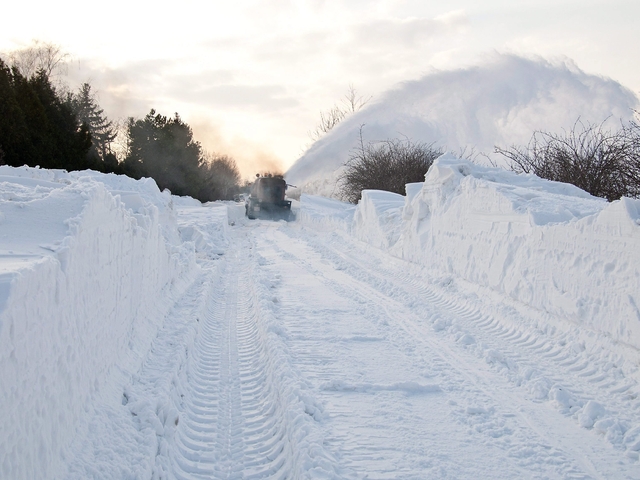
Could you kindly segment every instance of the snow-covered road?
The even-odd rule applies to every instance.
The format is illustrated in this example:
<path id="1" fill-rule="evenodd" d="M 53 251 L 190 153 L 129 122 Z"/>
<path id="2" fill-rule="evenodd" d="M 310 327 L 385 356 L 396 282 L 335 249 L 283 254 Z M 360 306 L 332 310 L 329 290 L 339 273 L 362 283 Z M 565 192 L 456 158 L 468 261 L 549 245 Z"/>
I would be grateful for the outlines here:
<path id="1" fill-rule="evenodd" d="M 513 304 L 440 285 L 414 266 L 356 242 L 338 233 L 319 235 L 301 228 L 269 228 L 258 235 L 258 254 L 267 261 L 263 268 L 275 280 L 273 287 L 277 316 L 285 330 L 294 362 L 325 410 L 320 423 L 328 450 L 337 457 L 339 465 L 361 477 L 380 478 L 516 478 L 537 477 L 580 478 L 634 478 L 640 471 L 594 432 L 585 432 L 576 421 L 562 414 L 564 409 L 591 400 L 622 417 L 637 406 L 636 393 L 629 391 L 629 385 L 602 375 L 604 366 L 563 342 L 563 335 L 548 335 L 535 329 L 536 312 L 518 312 Z M 556 403 L 541 402 L 537 391 L 545 383 L 545 399 L 550 388 L 558 390 Z"/>
<path id="2" fill-rule="evenodd" d="M 407 196 L 366 190 L 358 207 L 326 198 L 302 196 L 296 222 L 248 221 L 242 205 L 229 202 L 205 204 L 159 191 L 154 182 L 96 173 L 0 168 L 0 362 L 0 479 L 107 479 L 316 478 L 545 478 L 640 479 L 640 199 L 606 203 L 570 186 L 478 166 L 447 156 L 438 159 L 423 183 L 407 185 Z"/>
<path id="3" fill-rule="evenodd" d="M 632 421 L 638 406 L 637 387 L 604 358 L 587 355 L 584 348 L 560 328 L 540 330 L 541 314 L 487 291 L 445 278 L 431 278 L 423 269 L 368 246 L 341 232 L 324 232 L 293 223 L 257 221 L 230 228 L 230 247 L 221 259 L 200 258 L 202 273 L 172 308 L 138 376 L 122 397 L 125 408 L 93 423 L 101 426 L 75 442 L 83 452 L 72 463 L 68 477 L 83 478 L 91 468 L 118 478 L 149 470 L 160 478 L 640 478 L 638 462 L 591 427 L 604 409 L 618 422 Z M 570 412 L 590 402 L 592 412 L 575 419 Z"/>

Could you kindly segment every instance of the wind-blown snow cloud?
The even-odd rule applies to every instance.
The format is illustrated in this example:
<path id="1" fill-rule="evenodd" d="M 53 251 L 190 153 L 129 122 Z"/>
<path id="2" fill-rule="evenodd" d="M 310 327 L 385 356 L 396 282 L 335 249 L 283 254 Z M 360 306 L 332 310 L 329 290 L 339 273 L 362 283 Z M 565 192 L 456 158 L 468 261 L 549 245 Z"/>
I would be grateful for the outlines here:
<path id="1" fill-rule="evenodd" d="M 484 63 L 475 67 L 446 71 L 434 71 L 418 80 L 406 82 L 382 95 L 378 101 L 349 118 L 311 147 L 288 172 L 288 179 L 295 183 L 304 183 L 316 177 L 327 177 L 347 161 L 350 150 L 359 142 L 359 129 L 363 125 L 363 137 L 366 142 L 405 137 L 417 142 L 435 143 L 447 149 L 458 151 L 466 147 L 475 149 L 479 153 L 491 154 L 495 145 L 526 144 L 536 129 L 554 132 L 571 127 L 578 118 L 586 122 L 618 121 L 631 118 L 639 100 L 631 91 L 612 80 L 584 73 L 569 60 L 557 62 L 494 54 Z"/>

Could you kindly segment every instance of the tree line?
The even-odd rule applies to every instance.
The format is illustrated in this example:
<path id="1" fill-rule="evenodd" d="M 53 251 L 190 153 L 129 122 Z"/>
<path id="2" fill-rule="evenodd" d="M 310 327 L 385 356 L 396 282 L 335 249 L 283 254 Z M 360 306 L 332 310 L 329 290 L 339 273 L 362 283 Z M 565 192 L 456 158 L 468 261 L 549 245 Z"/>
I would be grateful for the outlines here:
<path id="1" fill-rule="evenodd" d="M 152 109 L 144 118 L 131 117 L 119 128 L 104 114 L 89 83 L 83 83 L 76 92 L 72 92 L 64 85 L 56 85 L 54 80 L 56 69 L 63 65 L 66 56 L 56 45 L 36 43 L 32 46 L 11 54 L 6 62 L 0 57 L 0 165 L 41 167 L 51 169 L 79 170 L 90 169 L 106 173 L 124 174 L 137 179 L 144 177 L 152 177 L 161 189 L 168 188 L 173 194 L 191 196 L 202 201 L 230 199 L 239 191 L 241 178 L 236 164 L 233 158 L 208 152 L 194 139 L 191 127 L 181 119 L 178 113 L 171 117 L 164 116 Z M 122 136 L 124 148 L 117 152 L 113 145 L 118 136 Z"/>

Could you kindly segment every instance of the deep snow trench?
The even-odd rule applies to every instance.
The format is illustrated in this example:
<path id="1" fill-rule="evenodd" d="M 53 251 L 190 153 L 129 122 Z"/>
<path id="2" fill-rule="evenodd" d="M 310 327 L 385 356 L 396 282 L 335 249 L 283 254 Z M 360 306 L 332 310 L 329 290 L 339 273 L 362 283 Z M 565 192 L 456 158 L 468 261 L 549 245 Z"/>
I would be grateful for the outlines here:
<path id="1" fill-rule="evenodd" d="M 97 174 L 0 170 L 4 176 L 0 229 L 4 252 L 0 282 L 0 368 L 1 373 L 0 474 L 1 478 L 172 478 L 189 479 L 234 478 L 595 478 L 640 479 L 640 411 L 637 339 L 626 330 L 608 335 L 601 310 L 581 322 L 523 301 L 520 293 L 482 283 L 481 264 L 460 274 L 454 257 L 450 268 L 426 268 L 413 244 L 427 245 L 432 235 L 447 237 L 449 242 L 472 242 L 475 227 L 462 217 L 459 236 L 452 234 L 459 225 L 441 220 L 428 194 L 447 204 L 457 217 L 455 192 L 475 198 L 470 189 L 479 188 L 487 205 L 494 200 L 502 212 L 491 217 L 495 223 L 507 218 L 519 227 L 505 232 L 505 244 L 495 241 L 494 265 L 505 247 L 524 228 L 519 212 L 509 212 L 496 177 L 481 185 L 478 174 L 461 187 L 452 184 L 450 171 L 443 173 L 449 201 L 429 183 L 414 188 L 405 200 L 369 192 L 357 209 L 328 199 L 303 197 L 298 222 L 245 221 L 240 204 L 201 204 L 159 192 L 153 183 Z M 538 193 L 533 238 L 538 234 L 541 198 L 566 205 L 544 218 L 576 215 L 559 228 L 604 229 L 600 202 L 555 185 L 551 194 L 529 178 Z M 627 262 L 616 278 L 632 278 L 637 265 L 621 251 L 617 263 Z M 556 256 L 562 257 L 553 221 L 542 225 Z M 615 211 L 634 216 L 635 203 L 628 200 Z M 532 198 L 517 185 L 506 194 Z M 623 241 L 638 241 L 634 230 Z M 598 265 L 608 263 L 603 249 Z"/>
<path id="2" fill-rule="evenodd" d="M 452 291 L 451 286 L 435 284 L 417 269 L 336 233 L 319 236 L 295 224 L 257 222 L 232 228 L 229 251 L 219 261 L 201 260 L 203 272 L 174 304 L 137 375 L 125 391 L 121 408 L 107 414 L 97 409 L 93 427 L 76 440 L 75 456 L 64 478 L 111 477 L 212 478 L 638 478 L 639 464 L 597 432 L 581 427 L 581 422 L 593 422 L 604 408 L 615 422 L 633 421 L 637 403 L 626 378 L 603 374 L 607 366 L 563 342 L 565 335 L 549 335 L 536 329 L 535 312 L 517 312 L 475 293 Z M 592 417 L 570 418 L 571 408 L 589 403 L 595 411 Z"/>

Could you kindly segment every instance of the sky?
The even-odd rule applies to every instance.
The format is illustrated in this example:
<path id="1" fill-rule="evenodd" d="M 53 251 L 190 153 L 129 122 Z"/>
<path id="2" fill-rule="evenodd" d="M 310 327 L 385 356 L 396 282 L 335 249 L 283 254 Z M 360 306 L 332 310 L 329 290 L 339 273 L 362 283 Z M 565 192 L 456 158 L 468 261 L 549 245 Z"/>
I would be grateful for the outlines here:
<path id="1" fill-rule="evenodd" d="M 587 73 L 610 77 L 640 95 L 640 28 L 640 3 L 636 0 L 484 0 L 454 0 L 447 2 L 424 0 L 290 0 L 184 1 L 172 3 L 115 0 L 105 3 L 64 0 L 56 1 L 13 2 L 2 7 L 4 20 L 0 34 L 0 53 L 27 46 L 34 40 L 56 43 L 71 55 L 66 80 L 72 88 L 88 80 L 109 118 L 142 117 L 152 108 L 167 116 L 177 112 L 193 129 L 195 137 L 208 151 L 232 155 L 246 178 L 258 170 L 287 170 L 312 142 L 309 134 L 318 124 L 320 112 L 333 107 L 352 85 L 361 96 L 374 102 L 382 93 L 401 82 L 415 80 L 435 70 L 449 70 L 478 64 L 495 52 L 550 59 L 568 58 Z"/>

